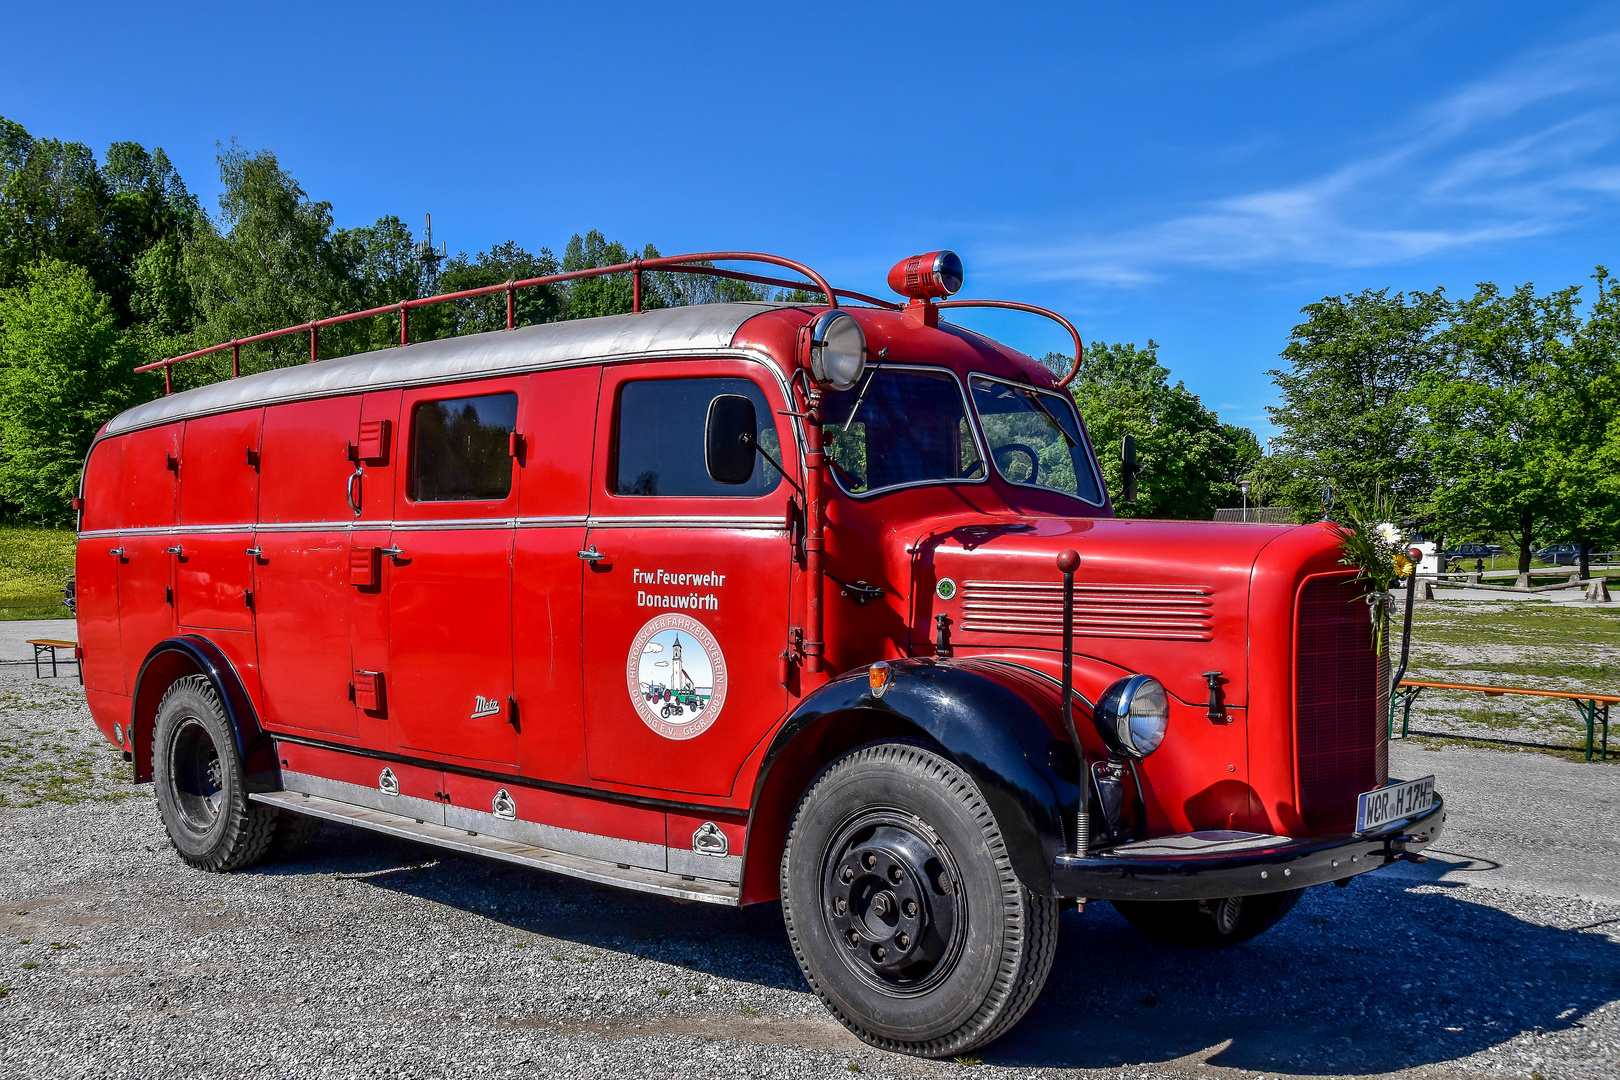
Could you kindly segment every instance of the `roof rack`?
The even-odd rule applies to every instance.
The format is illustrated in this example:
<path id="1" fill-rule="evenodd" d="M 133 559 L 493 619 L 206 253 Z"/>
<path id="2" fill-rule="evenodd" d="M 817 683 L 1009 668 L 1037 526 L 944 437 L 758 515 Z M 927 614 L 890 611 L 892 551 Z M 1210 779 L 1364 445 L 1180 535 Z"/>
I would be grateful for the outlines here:
<path id="1" fill-rule="evenodd" d="M 826 296 L 828 305 L 836 309 L 840 297 L 891 310 L 900 309 L 898 304 L 856 292 L 833 288 L 822 275 L 801 263 L 778 256 L 753 252 L 708 252 L 646 259 L 638 257 L 623 263 L 554 274 L 403 301 L 256 334 L 136 367 L 135 372 L 162 369 L 165 381 L 165 394 L 173 393 L 172 370 L 176 364 L 229 350 L 232 358 L 232 379 L 241 375 L 240 348 L 245 345 L 308 332 L 311 362 L 317 361 L 319 329 L 377 315 L 398 314 L 400 319 L 400 345 L 409 344 L 409 311 L 433 304 L 505 292 L 507 300 L 506 330 L 516 328 L 515 293 L 521 289 L 623 273 L 633 275 L 632 313 L 642 311 L 642 275 L 648 271 L 699 274 L 788 288 L 810 288 Z M 758 262 L 785 268 L 802 274 L 809 281 L 796 281 L 726 269 L 706 264 L 719 261 Z"/>

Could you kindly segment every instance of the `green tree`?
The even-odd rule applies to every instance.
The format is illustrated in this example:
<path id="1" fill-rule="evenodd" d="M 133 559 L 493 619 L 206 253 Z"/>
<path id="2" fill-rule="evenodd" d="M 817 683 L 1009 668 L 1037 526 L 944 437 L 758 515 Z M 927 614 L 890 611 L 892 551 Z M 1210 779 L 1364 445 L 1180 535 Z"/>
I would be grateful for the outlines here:
<path id="1" fill-rule="evenodd" d="M 1573 342 L 1580 328 L 1578 286 L 1538 297 L 1532 285 L 1524 285 L 1507 294 L 1488 282 L 1479 286 L 1473 296 L 1455 305 L 1450 325 L 1439 338 L 1446 359 L 1419 381 L 1412 398 L 1418 406 L 1410 411 L 1422 421 L 1417 440 L 1433 486 L 1431 503 L 1435 520 L 1448 530 L 1511 536 L 1519 551 L 1519 573 L 1528 573 L 1538 526 L 1568 518 L 1560 502 L 1557 478 L 1548 466 L 1561 452 L 1558 416 L 1566 406 Z"/>
<path id="2" fill-rule="evenodd" d="M 199 348 L 360 308 L 366 295 L 358 270 L 365 257 L 364 245 L 335 235 L 331 203 L 311 199 L 268 149 L 250 155 L 234 142 L 218 154 L 222 185 L 219 220 L 202 219 L 184 256 L 184 267 L 198 321 L 194 339 Z M 259 344 L 243 352 L 244 371 L 308 360 L 308 338 L 295 335 Z M 351 324 L 323 332 L 323 356 L 363 350 L 371 331 Z M 225 373 L 228 358 L 176 367 L 176 378 L 189 385 L 212 381 Z"/>
<path id="3" fill-rule="evenodd" d="M 1536 428 L 1544 434 L 1538 468 L 1549 496 L 1544 511 L 1554 539 L 1573 538 L 1582 544 L 1579 566 L 1582 577 L 1589 576 L 1589 556 L 1597 544 L 1609 549 L 1620 539 L 1620 284 L 1600 265 L 1593 275 L 1597 287 L 1588 315 L 1569 337 L 1568 348 L 1557 350 L 1558 363 L 1550 367 L 1548 391 L 1536 399 Z"/>
<path id="4" fill-rule="evenodd" d="M 1294 327 L 1281 355 L 1287 367 L 1271 370 L 1282 404 L 1267 409 L 1280 434 L 1253 478 L 1266 499 L 1291 506 L 1305 521 L 1318 517 L 1322 487 L 1329 483 L 1364 506 L 1391 500 L 1398 513 L 1408 518 L 1428 503 L 1434 481 L 1416 451 L 1421 417 L 1407 395 L 1414 383 L 1438 367 L 1445 354 L 1437 339 L 1452 311 L 1442 289 L 1431 292 L 1396 293 L 1380 290 L 1327 298 L 1301 309 L 1308 318 Z"/>
<path id="5" fill-rule="evenodd" d="M 566 317 L 572 319 L 627 313 L 633 310 L 633 276 L 626 273 L 586 279 L 566 283 Z M 564 272 L 622 264 L 630 260 L 630 252 L 618 241 L 608 241 L 599 231 L 591 230 L 582 237 L 575 233 L 565 247 L 561 267 Z M 669 306 L 668 300 L 658 287 L 657 275 L 643 276 L 642 309 L 647 310 Z M 660 253 L 649 243 L 640 254 L 644 258 L 656 258 Z"/>
<path id="6" fill-rule="evenodd" d="M 138 352 L 120 330 L 109 298 L 97 292 L 86 268 L 51 258 L 24 271 L 24 285 L 0 292 L 0 496 L 26 519 L 52 524 L 69 523 L 80 470 L 94 433 L 112 416 L 149 395 L 155 387 L 150 378 L 133 374 Z"/>
<path id="7" fill-rule="evenodd" d="M 1237 482 L 1261 456 L 1257 440 L 1250 430 L 1220 421 L 1180 380 L 1171 385 L 1168 370 L 1158 362 L 1156 343 L 1150 340 L 1145 347 L 1093 341 L 1086 349 L 1078 375 L 1070 388 L 1098 453 L 1110 491 L 1117 496 L 1123 489 L 1119 446 L 1127 433 L 1136 439 L 1141 470 L 1135 504 L 1116 503 L 1116 513 L 1125 516 L 1210 520 L 1216 507 L 1233 504 L 1238 497 Z M 1072 358 L 1049 353 L 1044 362 L 1055 370 L 1068 372 Z"/>

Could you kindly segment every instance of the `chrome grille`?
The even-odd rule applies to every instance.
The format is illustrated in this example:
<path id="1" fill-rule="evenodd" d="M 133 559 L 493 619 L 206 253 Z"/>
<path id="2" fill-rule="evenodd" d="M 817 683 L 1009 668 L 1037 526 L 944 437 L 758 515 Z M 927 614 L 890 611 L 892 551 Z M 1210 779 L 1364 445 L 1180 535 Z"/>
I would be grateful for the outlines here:
<path id="1" fill-rule="evenodd" d="M 1374 654 L 1364 587 L 1347 576 L 1308 579 L 1299 594 L 1296 663 L 1296 719 L 1300 816 L 1308 829 L 1343 831 L 1353 829 L 1357 794 L 1385 783 L 1388 772 L 1387 717 L 1388 689 L 1387 632 L 1383 654 Z"/>

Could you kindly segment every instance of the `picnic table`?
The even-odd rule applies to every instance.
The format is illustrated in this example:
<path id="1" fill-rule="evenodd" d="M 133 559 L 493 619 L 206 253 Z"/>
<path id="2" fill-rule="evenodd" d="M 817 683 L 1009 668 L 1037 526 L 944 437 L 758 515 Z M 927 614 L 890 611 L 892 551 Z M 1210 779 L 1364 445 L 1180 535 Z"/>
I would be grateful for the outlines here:
<path id="1" fill-rule="evenodd" d="M 53 678 L 58 676 L 58 649 L 67 649 L 71 652 L 66 662 L 72 662 L 79 669 L 79 678 L 82 685 L 82 668 L 78 656 L 78 647 L 76 642 L 66 639 L 28 639 L 25 643 L 33 646 L 36 678 L 43 678 L 41 662 L 48 654 L 51 665 Z"/>
<path id="2" fill-rule="evenodd" d="M 1567 692 L 1413 680 L 1403 678 L 1397 685 L 1396 694 L 1392 696 L 1389 723 L 1392 737 L 1394 714 L 1397 706 L 1404 711 L 1400 738 L 1408 737 L 1411 707 L 1423 689 L 1431 689 L 1481 692 L 1488 696 L 1514 695 L 1542 697 L 1569 700 L 1574 703 L 1586 727 L 1585 760 L 1592 761 L 1594 753 L 1596 729 L 1601 725 L 1601 760 L 1608 760 L 1609 706 L 1620 702 L 1620 696 L 1577 692 Z"/>

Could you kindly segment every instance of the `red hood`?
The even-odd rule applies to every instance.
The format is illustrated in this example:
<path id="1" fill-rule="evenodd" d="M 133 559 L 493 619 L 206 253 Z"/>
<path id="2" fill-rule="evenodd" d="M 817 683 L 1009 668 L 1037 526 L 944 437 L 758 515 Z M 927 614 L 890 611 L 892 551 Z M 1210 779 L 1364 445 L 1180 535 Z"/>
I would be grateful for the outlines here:
<path id="1" fill-rule="evenodd" d="M 1054 563 L 1060 550 L 1072 547 L 1082 559 L 1075 576 L 1075 652 L 1129 672 L 1142 672 L 1158 677 L 1175 696 L 1190 704 L 1207 700 L 1206 671 L 1220 670 L 1226 702 L 1237 707 L 1248 703 L 1251 583 L 1257 571 L 1279 558 L 1261 558 L 1268 547 L 1286 564 L 1264 576 L 1270 589 L 1282 589 L 1266 606 L 1292 603 L 1292 588 L 1307 565 L 1327 570 L 1337 557 L 1331 532 L 1318 527 L 1096 518 L 1096 519 L 1034 518 L 1018 522 L 986 523 L 982 516 L 939 521 L 907 538 L 914 586 L 911 639 L 915 648 L 934 638 L 936 615 L 950 616 L 952 643 L 964 652 L 1060 649 L 1062 578 Z"/>

